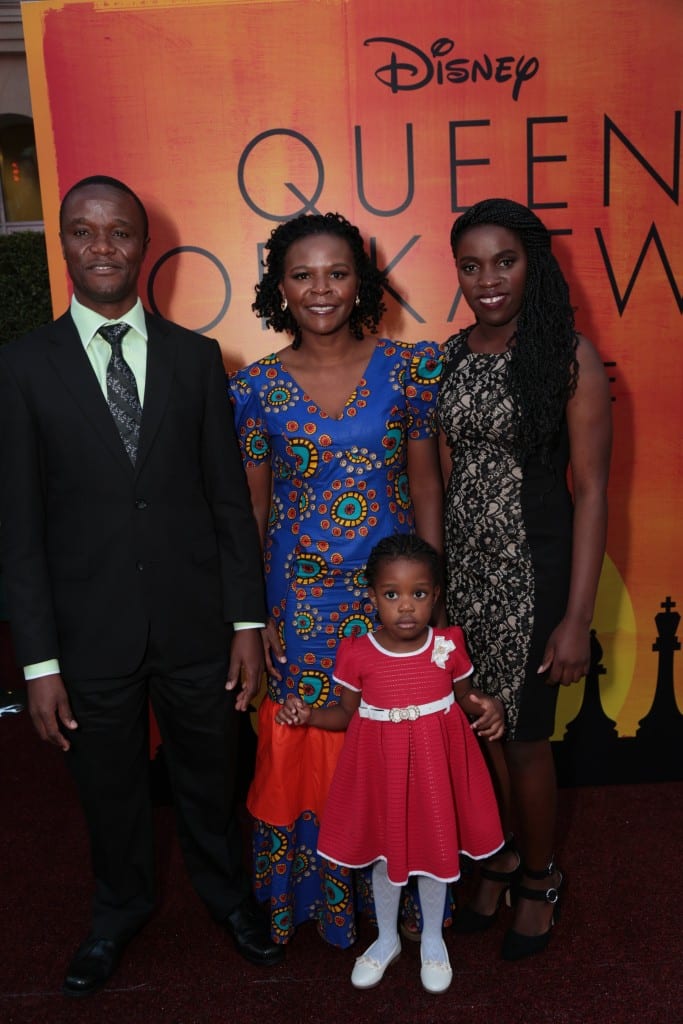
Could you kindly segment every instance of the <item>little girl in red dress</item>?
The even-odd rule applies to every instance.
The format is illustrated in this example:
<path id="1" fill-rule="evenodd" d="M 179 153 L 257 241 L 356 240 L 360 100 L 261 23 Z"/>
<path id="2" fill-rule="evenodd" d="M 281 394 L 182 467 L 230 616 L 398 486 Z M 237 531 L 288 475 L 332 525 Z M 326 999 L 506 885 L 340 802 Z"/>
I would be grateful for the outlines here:
<path id="1" fill-rule="evenodd" d="M 344 687 L 339 705 L 313 709 L 298 698 L 290 697 L 275 718 L 282 724 L 348 731 L 321 820 L 318 853 L 335 863 L 355 868 L 373 864 L 372 878 L 379 937 L 355 963 L 350 982 L 359 989 L 376 985 L 401 949 L 397 926 L 401 888 L 412 875 L 416 875 L 424 923 L 421 938 L 421 981 L 429 992 L 444 992 L 451 983 L 452 972 L 441 928 L 448 883 L 458 879 L 461 852 L 474 859 L 486 858 L 503 846 L 503 839 L 492 782 L 474 733 L 489 740 L 499 739 L 505 729 L 501 702 L 476 691 L 467 680 L 473 671 L 460 627 L 434 629 L 428 624 L 439 595 L 438 553 L 419 537 L 398 533 L 379 542 L 371 552 L 366 571 L 370 594 L 382 625 L 376 632 L 341 641 L 333 678 Z"/>

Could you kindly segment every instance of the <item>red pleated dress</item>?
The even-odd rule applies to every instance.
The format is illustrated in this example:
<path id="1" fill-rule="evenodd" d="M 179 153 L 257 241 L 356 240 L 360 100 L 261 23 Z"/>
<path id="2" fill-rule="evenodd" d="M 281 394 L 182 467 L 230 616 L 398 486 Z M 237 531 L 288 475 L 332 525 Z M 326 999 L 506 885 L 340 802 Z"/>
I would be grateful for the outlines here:
<path id="1" fill-rule="evenodd" d="M 461 852 L 477 860 L 489 856 L 502 846 L 503 836 L 491 779 L 481 751 L 466 716 L 455 701 L 448 709 L 422 715 L 414 721 L 377 721 L 355 714 L 350 722 L 323 813 L 318 845 L 320 855 L 347 867 L 364 867 L 381 858 L 387 862 L 388 878 L 395 884 L 405 884 L 410 875 L 427 875 L 443 881 L 456 881 L 460 875 L 459 856 Z M 380 647 L 372 633 L 344 639 L 339 648 L 334 674 L 336 682 L 362 694 L 363 703 L 383 710 L 435 702 L 453 692 L 453 681 L 470 675 L 473 671 L 460 627 L 431 630 L 421 650 L 407 654 L 394 654 Z"/>

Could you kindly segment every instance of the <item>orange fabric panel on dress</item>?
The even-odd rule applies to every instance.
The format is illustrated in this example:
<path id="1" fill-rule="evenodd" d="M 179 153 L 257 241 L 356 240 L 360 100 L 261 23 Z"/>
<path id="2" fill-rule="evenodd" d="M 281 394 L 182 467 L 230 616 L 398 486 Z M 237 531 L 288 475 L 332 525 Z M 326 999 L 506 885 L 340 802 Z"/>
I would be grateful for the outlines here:
<path id="1" fill-rule="evenodd" d="M 313 811 L 319 818 L 323 811 L 330 785 L 345 738 L 345 732 L 332 732 L 312 727 L 280 725 L 273 720 L 280 706 L 266 697 L 259 707 L 258 720 L 259 741 L 254 776 L 247 798 L 247 808 L 253 816 L 272 825 L 289 825 L 304 811 Z"/>

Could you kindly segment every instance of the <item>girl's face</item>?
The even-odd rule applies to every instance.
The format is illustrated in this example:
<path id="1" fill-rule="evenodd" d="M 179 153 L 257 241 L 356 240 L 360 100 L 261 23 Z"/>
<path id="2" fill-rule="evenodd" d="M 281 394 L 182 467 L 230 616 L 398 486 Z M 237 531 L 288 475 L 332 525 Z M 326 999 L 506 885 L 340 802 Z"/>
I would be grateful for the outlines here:
<path id="1" fill-rule="evenodd" d="M 386 649 L 393 651 L 413 650 L 419 648 L 424 641 L 432 612 L 439 595 L 439 589 L 434 580 L 429 564 L 423 561 L 406 558 L 397 558 L 380 564 L 373 587 L 369 592 L 382 623 L 381 642 Z"/>
<path id="2" fill-rule="evenodd" d="M 288 303 L 291 312 L 303 334 L 331 335 L 346 327 L 353 310 L 360 283 L 355 267 L 351 247 L 345 239 L 334 235 L 316 234 L 302 238 L 291 244 L 285 255 L 283 280 L 280 286 L 281 293 Z"/>
<path id="3" fill-rule="evenodd" d="M 480 325 L 490 328 L 513 328 L 523 304 L 527 272 L 527 256 L 520 239 L 515 233 L 497 225 L 480 225 L 467 230 L 458 242 L 455 257 L 458 279 L 464 298 L 474 313 Z"/>

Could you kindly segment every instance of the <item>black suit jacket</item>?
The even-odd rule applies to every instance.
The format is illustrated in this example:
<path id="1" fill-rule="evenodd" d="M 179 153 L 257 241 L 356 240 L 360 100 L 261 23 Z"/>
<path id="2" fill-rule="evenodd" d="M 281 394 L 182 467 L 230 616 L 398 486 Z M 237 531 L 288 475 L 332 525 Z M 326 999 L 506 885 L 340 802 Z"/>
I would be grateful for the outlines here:
<path id="1" fill-rule="evenodd" d="M 147 369 L 139 452 L 135 468 L 130 462 L 69 312 L 52 323 L 0 349 L 0 528 L 2 560 L 16 650 L 21 665 L 57 657 L 65 678 L 115 677 L 135 671 L 144 656 L 150 632 L 165 653 L 167 663 L 179 667 L 220 655 L 226 645 L 226 624 L 236 620 L 265 621 L 259 541 L 237 442 L 218 343 L 149 314 Z"/>

